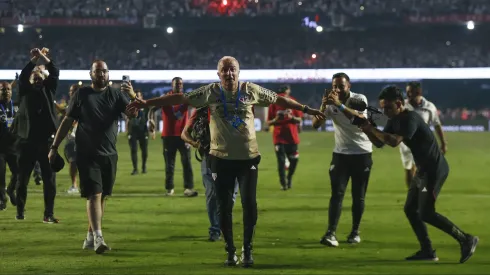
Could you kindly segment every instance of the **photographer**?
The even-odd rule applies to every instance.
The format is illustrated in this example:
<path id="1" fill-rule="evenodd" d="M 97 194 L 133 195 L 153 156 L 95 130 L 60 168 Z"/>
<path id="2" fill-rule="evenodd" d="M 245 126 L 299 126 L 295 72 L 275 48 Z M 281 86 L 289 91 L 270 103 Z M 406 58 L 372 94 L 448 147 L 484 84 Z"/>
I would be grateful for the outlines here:
<path id="1" fill-rule="evenodd" d="M 10 83 L 6 82 L 0 82 L 0 210 L 4 210 L 7 206 L 7 193 L 11 202 L 15 207 L 16 203 L 15 192 L 15 187 L 17 180 L 18 169 L 17 162 L 17 157 L 15 152 L 16 138 L 11 132 L 11 126 L 18 109 L 13 103 L 12 98 L 12 88 Z M 12 174 L 6 191 L 6 173 L 7 163 Z"/>
<path id="2" fill-rule="evenodd" d="M 206 206 L 210 223 L 209 234 L 209 241 L 216 241 L 220 239 L 220 229 L 218 207 L 218 202 L 216 197 L 216 193 L 211 171 L 207 163 L 209 157 L 210 141 L 210 134 L 209 127 L 210 115 L 209 108 L 205 107 L 199 109 L 195 109 L 183 130 L 181 137 L 186 143 L 190 144 L 197 149 L 196 153 L 196 157 L 201 163 L 201 172 L 204 188 L 205 186 Z M 236 183 L 233 195 L 233 202 L 234 204 L 238 191 L 238 180 Z M 197 158 L 197 154 L 201 155 L 201 159 Z"/>
<path id="3" fill-rule="evenodd" d="M 267 123 L 274 126 L 273 134 L 273 138 L 278 166 L 279 177 L 282 190 L 287 190 L 292 188 L 292 178 L 295 172 L 299 159 L 298 145 L 300 141 L 298 133 L 298 126 L 302 120 L 302 115 L 301 111 L 288 109 L 281 107 L 276 104 L 272 104 L 269 108 L 268 113 L 268 119 Z M 278 95 L 290 98 L 294 100 L 296 99 L 290 96 L 291 90 L 287 84 L 279 89 Z M 287 179 L 285 173 L 286 167 L 288 167 Z M 288 159 L 289 164 L 285 163 Z"/>
<path id="4" fill-rule="evenodd" d="M 56 189 L 55 174 L 52 169 L 47 156 L 49 149 L 49 141 L 52 135 L 56 132 L 57 126 L 57 121 L 56 110 L 54 104 L 54 98 L 58 85 L 59 75 L 59 71 L 51 60 L 46 56 L 49 50 L 44 48 L 41 50 L 36 48 L 31 50 L 31 60 L 22 71 L 19 78 L 19 110 L 13 125 L 13 133 L 19 137 L 18 148 L 18 163 L 19 169 L 18 180 L 16 188 L 17 220 L 24 220 L 24 212 L 27 196 L 27 188 L 28 182 L 36 161 L 39 161 L 42 174 L 44 199 L 45 209 L 43 223 L 57 223 L 60 221 L 54 217 L 54 204 L 56 193 Z M 33 71 L 38 62 L 43 62 L 50 75 L 46 77 L 41 71 Z"/>
<path id="5" fill-rule="evenodd" d="M 329 219 L 327 233 L 321 238 L 321 243 L 328 246 L 337 247 L 339 244 L 336 237 L 336 229 L 340 218 L 343 200 L 349 179 L 352 179 L 352 228 L 351 232 L 347 238 L 347 242 L 352 244 L 360 243 L 359 228 L 364 210 L 366 193 L 372 165 L 372 144 L 364 133 L 358 129 L 358 127 L 352 124 L 351 119 L 360 113 L 348 107 L 350 100 L 361 100 L 367 103 L 367 99 L 364 95 L 351 92 L 350 78 L 344 73 L 338 73 L 333 75 L 332 82 L 332 91 L 328 90 L 322 100 L 322 104 L 320 110 L 328 117 L 332 119 L 334 125 L 335 141 L 335 145 L 329 172 L 331 184 L 331 195 L 329 209 Z M 313 118 L 313 126 L 316 130 L 326 121 Z"/>
<path id="6" fill-rule="evenodd" d="M 360 127 L 377 147 L 381 147 L 385 144 L 395 147 L 402 142 L 411 150 L 417 167 L 417 173 L 409 188 L 404 211 L 420 244 L 421 250 L 406 258 L 406 260 L 420 260 L 437 261 L 438 259 L 431 243 L 425 222 L 450 235 L 459 242 L 461 249 L 460 263 L 467 261 L 475 251 L 479 238 L 465 233 L 447 218 L 436 212 L 435 205 L 437 197 L 449 173 L 449 166 L 437 143 L 436 139 L 430 128 L 420 115 L 405 108 L 405 102 L 401 90 L 395 86 L 390 86 L 382 90 L 378 98 L 380 102 L 380 107 L 384 109 L 384 113 L 389 119 L 383 131 L 378 130 L 365 119 Z"/>
<path id="7" fill-rule="evenodd" d="M 240 186 L 241 201 L 243 208 L 243 221 L 244 229 L 243 234 L 242 263 L 245 268 L 254 264 L 252 244 L 257 218 L 257 209 L 256 194 L 258 175 L 258 167 L 261 158 L 258 148 L 254 124 L 254 117 L 252 109 L 254 105 L 265 106 L 276 103 L 283 107 L 303 111 L 309 114 L 325 117 L 318 110 L 312 109 L 293 100 L 279 96 L 275 93 L 253 83 L 247 82 L 239 82 L 239 62 L 234 58 L 226 55 L 218 63 L 218 74 L 220 82 L 206 85 L 186 94 L 174 94 L 139 102 L 133 102 L 127 110 L 131 110 L 145 106 L 169 106 L 181 104 L 189 104 L 196 107 L 209 107 L 211 114 L 210 126 L 211 143 L 209 159 L 209 165 L 211 170 L 219 205 L 220 225 L 226 245 L 227 257 L 224 265 L 233 266 L 239 263 L 236 253 L 236 248 L 234 244 L 232 227 L 233 191 L 237 179 Z"/>

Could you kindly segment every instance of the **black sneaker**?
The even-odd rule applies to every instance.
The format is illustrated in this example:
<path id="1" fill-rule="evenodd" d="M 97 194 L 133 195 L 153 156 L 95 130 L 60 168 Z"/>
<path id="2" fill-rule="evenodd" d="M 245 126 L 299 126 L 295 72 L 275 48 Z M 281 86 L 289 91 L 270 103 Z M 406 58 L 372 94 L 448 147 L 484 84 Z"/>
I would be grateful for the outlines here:
<path id="1" fill-rule="evenodd" d="M 292 179 L 288 179 L 287 184 L 287 188 L 290 189 L 292 188 Z"/>
<path id="2" fill-rule="evenodd" d="M 461 247 L 461 254 L 460 263 L 464 263 L 465 262 L 473 255 L 476 249 L 479 239 L 478 237 L 467 234 L 467 237 L 465 241 L 460 243 Z"/>
<path id="3" fill-rule="evenodd" d="M 229 248 L 228 244 L 225 245 L 225 249 L 227 252 L 227 258 L 225 262 L 224 263 L 225 266 L 236 266 L 239 264 L 239 260 L 235 252 L 236 250 L 236 248 L 235 247 L 231 248 Z"/>
<path id="4" fill-rule="evenodd" d="M 338 247 L 339 245 L 338 241 L 337 240 L 334 232 L 331 232 L 329 231 L 322 237 L 320 243 L 327 246 L 334 247 Z"/>
<path id="5" fill-rule="evenodd" d="M 12 205 L 15 206 L 16 206 L 16 198 L 14 189 L 7 189 L 7 191 L 6 192 L 9 197 L 9 199 Z"/>
<path id="6" fill-rule="evenodd" d="M 237 266 L 239 264 L 239 260 L 235 252 L 228 252 L 227 255 L 227 259 L 224 264 L 226 265 L 224 266 Z"/>
<path id="7" fill-rule="evenodd" d="M 361 239 L 358 232 L 356 231 L 352 231 L 354 232 L 351 232 L 347 238 L 347 243 L 352 244 L 357 244 L 361 242 Z"/>
<path id="8" fill-rule="evenodd" d="M 7 207 L 7 199 L 1 199 L 0 202 L 0 211 L 2 211 L 6 209 Z"/>
<path id="9" fill-rule="evenodd" d="M 142 169 L 142 173 L 145 174 L 147 173 L 147 171 L 146 167 L 143 167 Z"/>
<path id="10" fill-rule="evenodd" d="M 137 175 L 138 173 L 139 172 L 135 169 L 134 169 L 131 174 L 132 175 Z"/>
<path id="11" fill-rule="evenodd" d="M 59 219 L 58 219 L 53 216 L 45 216 L 43 220 L 43 224 L 44 223 L 50 224 L 59 223 Z"/>
<path id="12" fill-rule="evenodd" d="M 241 257 L 242 265 L 245 269 L 246 268 L 253 266 L 254 262 L 253 256 L 252 254 L 253 250 L 251 246 L 246 247 L 248 248 L 242 247 L 242 252 Z"/>
<path id="13" fill-rule="evenodd" d="M 23 215 L 17 215 L 16 218 L 16 220 L 25 220 L 25 216 Z"/>
<path id="14" fill-rule="evenodd" d="M 41 185 L 42 181 L 42 178 L 40 177 L 35 177 L 35 184 L 37 185 Z"/>
<path id="15" fill-rule="evenodd" d="M 431 251 L 424 251 L 420 250 L 411 256 L 404 258 L 408 261 L 438 261 L 439 259 L 437 258 L 435 250 Z"/>

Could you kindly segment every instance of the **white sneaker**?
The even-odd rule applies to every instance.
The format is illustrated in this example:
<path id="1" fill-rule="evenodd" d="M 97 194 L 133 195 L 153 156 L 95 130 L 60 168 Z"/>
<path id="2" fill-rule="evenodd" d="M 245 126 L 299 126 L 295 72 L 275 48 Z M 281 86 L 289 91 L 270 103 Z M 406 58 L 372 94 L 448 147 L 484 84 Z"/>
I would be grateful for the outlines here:
<path id="1" fill-rule="evenodd" d="M 86 238 L 84 241 L 82 248 L 82 249 L 86 250 L 87 249 L 94 249 L 94 239 L 89 240 L 89 239 Z"/>
<path id="2" fill-rule="evenodd" d="M 79 194 L 79 192 L 78 188 L 70 187 L 67 191 L 68 194 Z"/>
<path id="3" fill-rule="evenodd" d="M 169 189 L 171 190 L 167 190 L 166 195 L 167 196 L 173 196 L 174 194 L 174 189 Z"/>
<path id="4" fill-rule="evenodd" d="M 106 251 L 111 250 L 110 248 L 105 242 L 102 236 L 98 236 L 95 238 L 94 245 L 94 250 L 96 253 L 97 254 L 102 254 Z"/>
<path id="5" fill-rule="evenodd" d="M 193 197 L 198 196 L 198 192 L 192 189 L 185 189 L 184 192 L 184 196 L 189 197 Z"/>
<path id="6" fill-rule="evenodd" d="M 361 239 L 359 235 L 354 233 L 354 234 L 349 235 L 347 241 L 350 244 L 357 244 L 361 242 Z"/>

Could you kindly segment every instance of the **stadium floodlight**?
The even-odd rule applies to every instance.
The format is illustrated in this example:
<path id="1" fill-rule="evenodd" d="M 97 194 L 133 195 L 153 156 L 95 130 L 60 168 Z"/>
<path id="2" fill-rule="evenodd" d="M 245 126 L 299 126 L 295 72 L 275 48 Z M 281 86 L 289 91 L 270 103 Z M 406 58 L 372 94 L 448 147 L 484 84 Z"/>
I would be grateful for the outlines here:
<path id="1" fill-rule="evenodd" d="M 467 24 L 467 29 L 472 30 L 475 28 L 475 25 L 473 21 L 468 21 Z"/>
<path id="2" fill-rule="evenodd" d="M 22 24 L 18 24 L 17 29 L 18 32 L 20 33 L 24 31 L 24 26 Z"/>
<path id="3" fill-rule="evenodd" d="M 168 35 L 169 34 L 173 33 L 174 29 L 172 27 L 168 27 L 166 31 L 167 31 Z"/>
<path id="4" fill-rule="evenodd" d="M 317 26 L 316 29 L 316 31 L 320 33 L 321 32 L 323 31 L 323 27 L 321 26 Z"/>
<path id="5" fill-rule="evenodd" d="M 314 53 L 314 55 L 313 53 L 311 57 L 313 58 L 311 59 L 316 59 L 317 57 L 318 56 Z"/>

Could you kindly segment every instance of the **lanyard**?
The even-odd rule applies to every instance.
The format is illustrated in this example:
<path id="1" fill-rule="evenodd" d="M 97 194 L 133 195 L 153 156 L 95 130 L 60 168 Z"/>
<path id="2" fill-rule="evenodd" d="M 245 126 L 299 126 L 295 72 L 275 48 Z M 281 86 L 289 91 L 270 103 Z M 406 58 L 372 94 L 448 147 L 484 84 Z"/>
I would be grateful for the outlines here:
<path id="1" fill-rule="evenodd" d="M 221 101 L 223 102 L 224 112 L 225 117 L 228 118 L 227 105 L 226 98 L 221 84 L 218 86 L 220 87 L 221 97 Z M 236 97 L 235 108 L 235 112 L 237 112 L 238 108 L 239 101 L 240 97 L 240 83 L 238 83 L 238 89 Z"/>
<path id="2" fill-rule="evenodd" d="M 11 113 L 11 117 L 15 116 L 14 115 L 14 109 L 13 102 L 11 99 L 10 103 L 11 107 L 10 111 Z M 3 105 L 3 104 L 0 103 L 0 107 L 4 114 L 7 115 L 5 108 Z"/>

